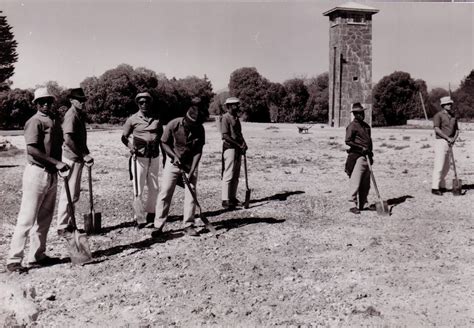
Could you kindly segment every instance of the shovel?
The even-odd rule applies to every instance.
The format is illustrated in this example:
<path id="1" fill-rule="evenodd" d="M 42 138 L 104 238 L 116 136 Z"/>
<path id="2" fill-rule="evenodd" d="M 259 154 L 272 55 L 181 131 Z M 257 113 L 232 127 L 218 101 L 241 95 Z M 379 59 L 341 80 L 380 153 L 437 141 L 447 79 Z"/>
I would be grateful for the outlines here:
<path id="1" fill-rule="evenodd" d="M 85 165 L 88 169 L 89 197 L 90 205 L 90 214 L 84 214 L 84 229 L 87 234 L 100 233 L 101 227 L 101 213 L 96 213 L 94 209 L 93 193 L 92 188 L 92 167 L 93 163 L 86 163 Z"/>
<path id="2" fill-rule="evenodd" d="M 137 161 L 137 157 L 134 153 L 133 157 L 134 181 L 134 198 L 133 207 L 136 219 L 138 225 L 144 225 L 147 223 L 145 215 L 145 211 L 143 205 L 143 204 L 139 196 L 138 187 Z"/>
<path id="3" fill-rule="evenodd" d="M 453 168 L 455 176 L 455 179 L 453 179 L 452 184 L 452 189 L 453 195 L 460 196 L 458 195 L 462 195 L 462 180 L 460 179 L 458 179 L 457 174 L 454 156 L 452 148 L 452 146 L 449 146 L 450 152 L 450 156 L 452 160 Z"/>
<path id="4" fill-rule="evenodd" d="M 198 208 L 199 212 L 199 216 L 201 220 L 205 225 L 208 230 L 217 238 L 217 231 L 209 221 L 202 213 L 202 210 L 197 198 L 197 197 L 186 174 L 182 169 L 181 172 L 182 178 L 185 184 L 188 188 Z"/>
<path id="5" fill-rule="evenodd" d="M 366 159 L 368 164 L 371 177 L 376 193 L 377 196 L 379 201 L 375 204 L 376 208 L 377 214 L 384 216 L 389 216 L 390 212 L 388 206 L 388 202 L 383 200 L 382 199 L 377 186 L 374 174 L 373 173 L 372 166 L 371 166 L 369 157 L 366 154 Z"/>
<path id="6" fill-rule="evenodd" d="M 64 185 L 66 192 L 68 204 L 67 205 L 67 211 L 69 215 L 68 229 L 72 234 L 66 237 L 68 245 L 68 249 L 69 255 L 73 264 L 83 264 L 90 261 L 92 257 L 88 241 L 86 235 L 79 232 L 76 225 L 75 215 L 74 210 L 74 206 L 72 202 L 68 181 L 68 171 L 66 171 L 66 174 L 59 172 L 60 177 L 62 177 L 64 181 Z"/>
<path id="7" fill-rule="evenodd" d="M 246 190 L 245 197 L 244 208 L 247 209 L 249 208 L 250 199 L 251 195 L 251 190 L 249 189 L 248 182 L 247 163 L 246 155 L 245 153 L 243 154 L 244 160 L 244 168 L 245 178 Z"/>

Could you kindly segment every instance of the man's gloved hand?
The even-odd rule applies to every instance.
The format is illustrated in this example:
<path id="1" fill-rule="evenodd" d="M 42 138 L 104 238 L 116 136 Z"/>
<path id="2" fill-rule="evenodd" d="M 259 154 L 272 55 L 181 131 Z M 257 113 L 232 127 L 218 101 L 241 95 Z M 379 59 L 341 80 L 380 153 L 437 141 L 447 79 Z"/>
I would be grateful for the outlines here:
<path id="1" fill-rule="evenodd" d="M 85 155 L 84 158 L 84 162 L 87 164 L 92 164 L 94 163 L 94 159 L 89 155 Z"/>
<path id="2" fill-rule="evenodd" d="M 240 146 L 240 148 L 242 152 L 243 153 L 245 154 L 248 148 L 245 142 Z"/>
<path id="3" fill-rule="evenodd" d="M 65 172 L 69 170 L 70 168 L 66 163 L 62 162 L 58 162 L 56 165 L 56 169 L 61 172 Z"/>
<path id="4" fill-rule="evenodd" d="M 137 154 L 138 152 L 138 148 L 136 146 L 132 146 L 130 149 L 130 153 L 133 155 Z"/>
<path id="5" fill-rule="evenodd" d="M 363 155 L 365 156 L 370 154 L 370 152 L 368 148 L 366 147 L 361 147 L 361 151 L 362 155 Z"/>

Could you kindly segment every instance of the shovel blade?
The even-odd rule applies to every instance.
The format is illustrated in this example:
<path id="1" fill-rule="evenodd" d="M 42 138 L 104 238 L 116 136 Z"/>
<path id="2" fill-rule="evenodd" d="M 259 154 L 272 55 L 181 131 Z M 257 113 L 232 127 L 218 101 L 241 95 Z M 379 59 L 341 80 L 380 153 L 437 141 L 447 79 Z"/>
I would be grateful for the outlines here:
<path id="1" fill-rule="evenodd" d="M 460 179 L 453 179 L 452 188 L 453 195 L 455 195 L 457 196 L 462 194 L 462 180 Z"/>
<path id="2" fill-rule="evenodd" d="M 100 233 L 101 227 L 101 213 L 94 213 L 92 214 L 84 214 L 84 230 L 87 235 L 96 234 L 96 233 Z"/>
<path id="3" fill-rule="evenodd" d="M 68 239 L 68 250 L 72 264 L 82 264 L 88 262 L 92 259 L 92 256 L 87 238 L 84 234 L 80 234 L 78 230 L 74 230 L 71 235 Z"/>
<path id="4" fill-rule="evenodd" d="M 379 201 L 375 203 L 376 207 L 377 214 L 384 216 L 386 216 L 390 215 L 389 206 L 388 208 L 388 203 L 387 201 L 383 201 L 381 202 Z M 383 206 L 382 204 L 383 202 Z"/>
<path id="5" fill-rule="evenodd" d="M 245 209 L 248 209 L 249 207 L 251 195 L 251 190 L 249 189 L 247 190 L 246 190 L 244 206 Z"/>
<path id="6" fill-rule="evenodd" d="M 134 213 L 135 211 L 136 220 L 138 224 L 146 224 L 146 215 L 144 210 L 142 201 L 138 198 L 136 198 L 133 203 Z"/>

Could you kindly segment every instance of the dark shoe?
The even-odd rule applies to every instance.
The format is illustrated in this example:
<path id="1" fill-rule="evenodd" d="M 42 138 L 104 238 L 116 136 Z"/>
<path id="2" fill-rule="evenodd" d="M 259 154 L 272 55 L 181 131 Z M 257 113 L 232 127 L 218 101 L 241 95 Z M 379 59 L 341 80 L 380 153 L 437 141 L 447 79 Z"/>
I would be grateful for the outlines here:
<path id="1" fill-rule="evenodd" d="M 155 215 L 155 213 L 147 213 L 146 219 L 147 223 L 147 224 L 152 223 L 154 223 Z"/>
<path id="2" fill-rule="evenodd" d="M 356 207 L 353 207 L 352 209 L 351 207 L 349 211 L 354 214 L 360 214 L 360 210 Z"/>
<path id="3" fill-rule="evenodd" d="M 235 205 L 230 202 L 231 201 L 225 200 L 223 201 L 222 202 L 222 207 L 225 209 L 235 209 Z"/>
<path id="4" fill-rule="evenodd" d="M 199 236 L 199 234 L 193 226 L 189 226 L 184 229 L 186 235 L 195 237 Z"/>
<path id="5" fill-rule="evenodd" d="M 435 195 L 442 196 L 443 194 L 440 190 L 436 189 L 432 189 L 431 192 L 431 193 Z"/>
<path id="6" fill-rule="evenodd" d="M 160 228 L 161 229 L 157 229 L 152 232 L 151 235 L 152 238 L 158 238 L 162 239 L 164 238 L 164 234 L 162 229 Z"/>
<path id="7" fill-rule="evenodd" d="M 8 264 L 7 265 L 7 269 L 9 272 L 13 272 L 22 273 L 27 272 L 27 268 L 24 267 L 20 264 L 22 263 L 10 263 Z"/>
<path id="8" fill-rule="evenodd" d="M 45 256 L 45 257 L 37 261 L 28 263 L 28 268 L 37 268 L 51 266 L 60 263 L 60 259 L 47 256 Z"/>
<path id="9" fill-rule="evenodd" d="M 242 202 L 237 199 L 232 199 L 230 202 L 230 204 L 237 207 L 237 206 L 240 207 L 244 205 Z"/>
<path id="10" fill-rule="evenodd" d="M 445 188 L 439 188 L 439 191 L 443 193 L 447 192 L 447 189 Z"/>

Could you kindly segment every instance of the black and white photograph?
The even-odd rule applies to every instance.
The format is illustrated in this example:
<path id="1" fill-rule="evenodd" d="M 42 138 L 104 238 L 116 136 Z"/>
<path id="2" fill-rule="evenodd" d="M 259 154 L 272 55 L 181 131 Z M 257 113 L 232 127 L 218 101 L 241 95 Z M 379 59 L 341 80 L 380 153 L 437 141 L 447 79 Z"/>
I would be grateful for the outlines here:
<path id="1" fill-rule="evenodd" d="M 323 0 L 0 0 L 0 326 L 9 327 L 474 327 L 474 1 Z"/>

